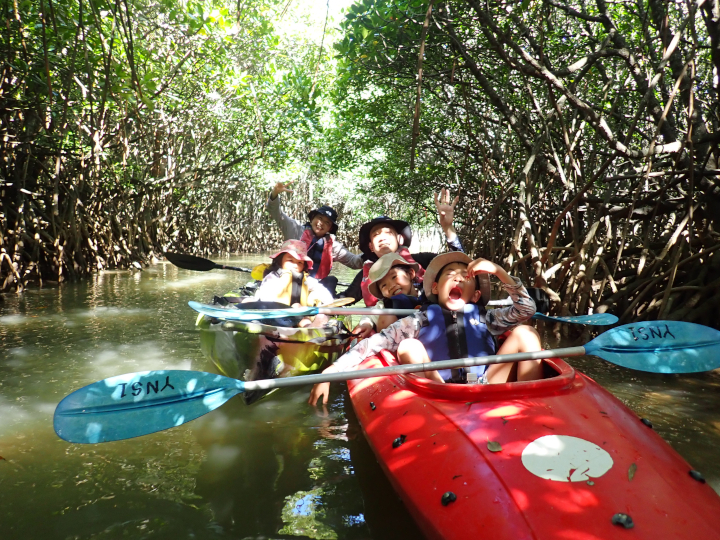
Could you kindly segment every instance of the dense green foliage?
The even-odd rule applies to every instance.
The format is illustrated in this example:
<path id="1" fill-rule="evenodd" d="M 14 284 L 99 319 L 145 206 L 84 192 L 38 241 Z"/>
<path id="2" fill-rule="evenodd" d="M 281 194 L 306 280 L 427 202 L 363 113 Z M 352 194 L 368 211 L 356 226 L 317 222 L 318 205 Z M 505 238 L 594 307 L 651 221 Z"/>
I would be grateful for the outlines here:
<path id="1" fill-rule="evenodd" d="M 60 280 L 98 268 L 121 266 L 146 259 L 169 245 L 198 251 L 233 250 L 258 238 L 262 193 L 257 184 L 263 168 L 277 169 L 312 151 L 312 143 L 320 128 L 320 106 L 316 100 L 327 70 L 318 72 L 317 92 L 309 93 L 317 57 L 317 48 L 284 42 L 273 25 L 282 6 L 274 1 L 238 3 L 233 11 L 223 2 L 74 1 L 57 4 L 49 0 L 3 3 L 7 24 L 3 30 L 3 68 L 0 101 L 2 128 L 2 269 L 6 287 L 40 279 Z"/>
<path id="2" fill-rule="evenodd" d="M 405 202 L 408 216 L 424 220 L 432 192 L 445 185 L 462 194 L 459 221 L 466 244 L 476 254 L 502 260 L 529 281 L 556 294 L 561 308 L 581 312 L 619 303 L 625 319 L 668 314 L 672 305 L 683 305 L 678 316 L 709 321 L 720 296 L 709 261 L 719 242 L 717 217 L 720 206 L 718 182 L 720 23 L 717 0 L 703 2 L 546 0 L 442 2 L 363 0 L 351 8 L 343 25 L 344 37 L 335 47 L 342 59 L 335 91 L 338 118 L 352 129 L 346 132 L 359 160 L 372 156 L 372 192 L 392 192 Z M 418 58 L 424 44 L 421 72 Z M 419 128 L 413 136 L 413 122 L 418 120 Z"/>

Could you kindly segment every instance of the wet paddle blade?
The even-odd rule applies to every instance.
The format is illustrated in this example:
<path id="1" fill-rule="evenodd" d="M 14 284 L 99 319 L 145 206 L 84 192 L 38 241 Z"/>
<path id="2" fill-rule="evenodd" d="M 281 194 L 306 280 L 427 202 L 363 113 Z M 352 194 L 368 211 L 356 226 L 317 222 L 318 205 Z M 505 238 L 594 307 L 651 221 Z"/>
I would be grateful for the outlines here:
<path id="1" fill-rule="evenodd" d="M 711 328 L 697 324 L 675 321 L 649 321 L 635 324 L 629 324 L 614 328 L 600 335 L 585 346 L 586 353 L 595 355 L 617 365 L 632 369 L 656 373 L 689 373 L 709 371 L 720 367 L 720 332 Z"/>
<path id="2" fill-rule="evenodd" d="M 215 263 L 207 259 L 185 254 L 181 254 L 166 252 L 163 254 L 172 264 L 180 268 L 189 270 L 200 271 L 206 271 L 213 270 L 219 266 Z"/>
<path id="3" fill-rule="evenodd" d="M 72 443 L 98 443 L 132 438 L 175 427 L 199 417 L 217 408 L 244 389 L 244 382 L 210 373 L 175 370 L 163 370 L 127 374 L 109 378 L 86 386 L 65 397 L 57 406 L 54 416 L 54 428 L 59 437 Z"/>
<path id="4" fill-rule="evenodd" d="M 602 326 L 607 326 L 612 325 L 618 322 L 618 317 L 608 313 L 599 313 L 590 315 L 576 316 L 550 316 L 537 312 L 533 317 L 533 319 L 556 322 L 587 325 Z"/>
<path id="5" fill-rule="evenodd" d="M 319 310 L 315 307 L 262 310 L 248 310 L 233 308 L 224 308 L 208 305 L 193 301 L 189 301 L 188 304 L 192 309 L 204 315 L 228 321 L 248 321 L 268 319 L 278 319 L 286 317 L 299 317 L 312 316 L 318 314 Z"/>

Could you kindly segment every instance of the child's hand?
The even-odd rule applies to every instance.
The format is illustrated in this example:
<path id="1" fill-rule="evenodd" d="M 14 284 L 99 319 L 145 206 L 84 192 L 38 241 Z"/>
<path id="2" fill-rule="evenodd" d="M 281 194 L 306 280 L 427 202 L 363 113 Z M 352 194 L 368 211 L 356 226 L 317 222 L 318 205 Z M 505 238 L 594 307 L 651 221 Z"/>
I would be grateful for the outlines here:
<path id="1" fill-rule="evenodd" d="M 513 280 L 502 267 L 488 260 L 482 258 L 478 258 L 470 263 L 467 268 L 467 280 L 473 279 L 476 276 L 482 274 L 492 274 L 498 277 L 503 282 L 507 284 L 514 284 Z"/>
<path id="2" fill-rule="evenodd" d="M 373 328 L 372 324 L 364 323 L 358 325 L 351 331 L 357 338 L 359 340 L 365 339 L 371 336 L 373 332 Z"/>
<path id="3" fill-rule="evenodd" d="M 323 383 L 319 383 L 314 385 L 308 400 L 308 403 L 313 406 L 317 405 L 318 401 L 322 404 L 327 404 L 328 403 L 330 384 L 328 381 Z"/>
<path id="4" fill-rule="evenodd" d="M 299 321 L 297 326 L 300 328 L 304 328 L 310 326 L 312 322 L 310 318 L 306 317 Z"/>
<path id="5" fill-rule="evenodd" d="M 494 263 L 488 260 L 481 258 L 479 258 L 474 260 L 468 265 L 467 270 L 467 280 L 469 280 L 480 274 L 496 274 L 499 267 Z"/>

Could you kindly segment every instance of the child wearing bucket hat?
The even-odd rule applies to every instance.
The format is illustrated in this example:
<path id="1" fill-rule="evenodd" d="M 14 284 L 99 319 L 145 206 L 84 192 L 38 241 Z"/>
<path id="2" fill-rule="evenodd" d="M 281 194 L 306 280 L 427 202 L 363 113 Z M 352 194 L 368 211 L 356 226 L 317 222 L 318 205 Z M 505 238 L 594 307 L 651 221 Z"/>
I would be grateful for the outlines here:
<path id="1" fill-rule="evenodd" d="M 511 276 L 499 266 L 482 258 L 473 260 L 461 252 L 450 252 L 438 256 L 428 265 L 423 281 L 423 289 L 430 303 L 414 315 L 399 320 L 380 332 L 362 341 L 324 372 L 338 372 L 356 369 L 364 359 L 385 349 L 396 354 L 399 363 L 426 363 L 440 360 L 532 351 L 541 349 L 540 338 L 534 328 L 520 324 L 530 319 L 535 312 L 535 304 L 520 280 Z M 436 371 L 431 370 L 423 372 L 425 377 L 438 383 L 464 383 L 476 379 L 482 383 L 500 383 L 515 380 L 534 380 L 542 377 L 541 360 L 532 360 L 521 362 Z M 480 301 L 482 294 L 475 276 L 494 274 L 513 301 L 512 306 L 486 311 Z M 329 383 L 320 383 L 314 387 L 308 402 L 314 405 L 321 399 L 328 400 Z M 508 335 L 498 349 L 495 337 L 503 334 Z"/>
<path id="2" fill-rule="evenodd" d="M 425 299 L 420 297 L 418 288 L 422 285 L 416 281 L 420 267 L 418 263 L 410 263 L 397 253 L 389 253 L 380 257 L 370 268 L 368 276 L 368 289 L 371 294 L 380 299 L 379 306 L 382 302 L 382 307 L 389 308 L 411 309 L 420 307 Z M 381 315 L 363 318 L 358 326 L 370 325 L 379 332 L 398 320 L 394 315 Z"/>
<path id="3" fill-rule="evenodd" d="M 301 240 L 286 240 L 278 251 L 270 256 L 272 262 L 265 270 L 265 274 L 260 285 L 253 296 L 248 298 L 246 302 L 262 301 L 267 302 L 280 302 L 294 307 L 305 306 L 316 306 L 333 302 L 332 294 L 317 280 L 308 275 L 308 271 L 312 269 L 314 263 L 307 253 L 307 248 Z M 328 320 L 326 316 L 318 315 L 313 322 L 314 327 L 323 324 Z M 303 320 L 299 326 L 306 326 L 310 322 Z"/>
<path id="4" fill-rule="evenodd" d="M 361 269 L 363 264 L 363 257 L 352 253 L 341 243 L 334 238 L 338 228 L 337 221 L 337 212 L 329 206 L 323 205 L 313 210 L 308 213 L 308 221 L 304 224 L 288 216 L 281 211 L 280 205 L 279 194 L 283 192 L 290 192 L 287 186 L 292 182 L 278 182 L 271 193 L 266 206 L 270 215 L 280 227 L 284 240 L 293 239 L 301 240 L 307 247 L 308 255 L 314 262 L 313 268 L 310 272 L 310 276 L 320 280 L 333 294 L 337 285 L 337 278 L 329 275 L 334 262 L 338 262 L 352 269 Z"/>

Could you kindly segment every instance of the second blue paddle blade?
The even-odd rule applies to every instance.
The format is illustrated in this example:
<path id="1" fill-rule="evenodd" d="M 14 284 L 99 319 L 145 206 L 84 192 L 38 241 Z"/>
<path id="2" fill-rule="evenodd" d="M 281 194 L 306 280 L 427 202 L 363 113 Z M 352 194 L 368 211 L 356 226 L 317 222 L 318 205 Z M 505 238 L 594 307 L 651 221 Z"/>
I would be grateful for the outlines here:
<path id="1" fill-rule="evenodd" d="M 86 386 L 65 397 L 57 406 L 54 417 L 54 428 L 59 437 L 67 441 L 77 443 L 99 443 L 136 437 L 178 426 L 214 410 L 243 389 L 243 382 L 214 374 L 192 371 L 164 370 L 133 373 L 109 378 Z"/>
<path id="2" fill-rule="evenodd" d="M 692 323 L 673 321 L 649 321 L 620 326 L 600 335 L 585 346 L 586 352 L 600 357 L 621 366 L 637 370 L 658 373 L 688 373 L 709 371 L 720 367 L 720 332 L 712 328 Z"/>
<path id="3" fill-rule="evenodd" d="M 602 326 L 609 326 L 618 322 L 618 317 L 609 313 L 598 313 L 589 315 L 573 316 L 550 316 L 539 312 L 534 314 L 532 318 L 542 320 L 575 324 Z"/>
<path id="4" fill-rule="evenodd" d="M 269 310 L 243 310 L 235 308 L 225 308 L 208 305 L 193 301 L 189 301 L 188 304 L 192 309 L 206 316 L 228 321 L 243 321 L 247 322 L 256 320 L 271 319 L 278 319 L 299 316 L 299 317 L 316 315 L 318 312 L 317 308 L 310 307 L 304 308 L 293 308 Z"/>

